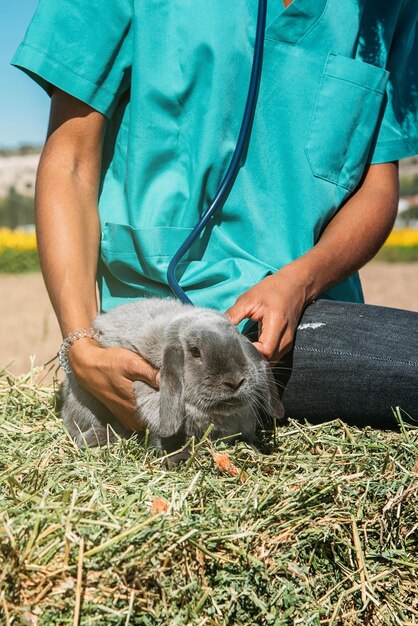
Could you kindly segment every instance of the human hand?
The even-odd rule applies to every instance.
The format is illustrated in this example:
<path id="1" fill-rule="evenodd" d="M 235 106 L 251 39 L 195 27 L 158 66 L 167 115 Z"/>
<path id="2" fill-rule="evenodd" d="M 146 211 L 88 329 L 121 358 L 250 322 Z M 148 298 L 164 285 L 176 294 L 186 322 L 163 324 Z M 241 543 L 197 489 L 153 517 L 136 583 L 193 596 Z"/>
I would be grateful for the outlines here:
<path id="1" fill-rule="evenodd" d="M 145 430 L 138 421 L 132 384 L 136 380 L 141 380 L 157 388 L 159 387 L 159 371 L 153 368 L 146 360 L 129 350 L 121 348 L 103 348 L 95 341 L 88 338 L 74 342 L 68 354 L 69 361 L 74 374 L 81 385 L 108 408 L 117 419 L 129 430 L 134 431 Z"/>
<path id="2" fill-rule="evenodd" d="M 261 329 L 258 340 L 254 345 L 269 361 L 277 362 L 292 346 L 297 325 L 308 300 L 306 286 L 301 275 L 289 264 L 273 275 L 268 276 L 245 292 L 240 296 L 232 307 L 226 311 L 226 315 L 235 325 L 247 318 L 260 323 Z"/>

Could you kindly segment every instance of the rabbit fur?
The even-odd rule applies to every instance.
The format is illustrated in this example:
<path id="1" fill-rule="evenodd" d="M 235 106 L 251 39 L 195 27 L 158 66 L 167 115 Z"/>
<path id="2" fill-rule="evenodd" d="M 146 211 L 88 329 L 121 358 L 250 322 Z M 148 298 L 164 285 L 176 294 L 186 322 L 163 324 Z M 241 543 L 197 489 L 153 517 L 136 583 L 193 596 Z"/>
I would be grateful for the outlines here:
<path id="1" fill-rule="evenodd" d="M 142 381 L 134 381 L 133 386 L 136 402 L 139 430 L 143 424 L 150 431 L 150 442 L 161 452 L 172 453 L 180 448 L 193 436 L 200 438 L 213 423 L 212 438 L 227 437 L 240 438 L 250 443 L 254 440 L 257 421 L 263 411 L 272 418 L 283 417 L 283 410 L 269 364 L 247 338 L 241 334 L 225 315 L 214 310 L 185 305 L 174 299 L 150 298 L 119 306 L 95 318 L 95 328 L 101 332 L 99 342 L 104 347 L 123 347 L 139 354 L 160 370 L 160 388 L 156 389 Z M 61 416 L 70 434 L 79 447 L 103 445 L 116 439 L 115 434 L 127 438 L 132 434 L 123 427 L 107 408 L 81 387 L 73 375 L 68 374 L 61 387 Z"/>

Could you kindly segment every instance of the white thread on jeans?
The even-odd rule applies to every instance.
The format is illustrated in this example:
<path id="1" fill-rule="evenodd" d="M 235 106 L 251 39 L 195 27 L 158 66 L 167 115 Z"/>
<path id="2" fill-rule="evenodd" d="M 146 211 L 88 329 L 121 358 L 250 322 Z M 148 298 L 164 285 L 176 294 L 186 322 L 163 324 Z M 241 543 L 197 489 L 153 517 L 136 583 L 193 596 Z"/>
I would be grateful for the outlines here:
<path id="1" fill-rule="evenodd" d="M 347 351 L 333 350 L 327 349 L 329 350 L 307 347 L 303 347 L 295 345 L 294 350 L 309 352 L 319 353 L 327 355 L 334 355 L 349 356 L 357 358 L 363 358 L 376 361 L 392 363 L 400 365 L 406 365 L 414 367 L 418 367 L 418 362 L 408 361 L 402 361 L 394 359 L 374 356 L 372 355 L 352 353 Z"/>
<path id="2" fill-rule="evenodd" d="M 314 329 L 327 325 L 324 323 L 317 322 L 314 322 L 310 323 L 304 323 L 298 326 L 299 331 L 300 330 L 310 329 Z"/>

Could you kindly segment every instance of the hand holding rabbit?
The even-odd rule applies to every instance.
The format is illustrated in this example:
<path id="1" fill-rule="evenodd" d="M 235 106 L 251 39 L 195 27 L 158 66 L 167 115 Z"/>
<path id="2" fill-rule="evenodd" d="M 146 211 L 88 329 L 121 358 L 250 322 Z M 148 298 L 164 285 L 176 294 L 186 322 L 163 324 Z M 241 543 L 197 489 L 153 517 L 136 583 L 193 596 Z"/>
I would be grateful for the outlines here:
<path id="1" fill-rule="evenodd" d="M 130 350 L 123 348 L 110 348 L 103 349 L 95 340 L 86 339 L 74 343 L 69 354 L 70 365 L 80 385 L 105 405 L 118 420 L 130 431 L 146 430 L 146 426 L 139 424 L 138 417 L 136 413 L 136 403 L 132 383 L 137 380 L 141 380 L 159 389 L 160 372 L 144 359 Z"/>

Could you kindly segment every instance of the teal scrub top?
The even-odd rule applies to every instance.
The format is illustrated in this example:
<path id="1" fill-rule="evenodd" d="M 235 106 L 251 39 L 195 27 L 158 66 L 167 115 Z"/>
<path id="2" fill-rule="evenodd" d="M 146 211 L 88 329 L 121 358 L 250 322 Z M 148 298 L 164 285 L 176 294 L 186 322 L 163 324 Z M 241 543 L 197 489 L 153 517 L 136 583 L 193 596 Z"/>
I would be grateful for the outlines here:
<path id="1" fill-rule="evenodd" d="M 103 311 L 137 297 L 170 296 L 166 278 L 167 264 L 213 198 L 233 154 L 244 108 L 252 63 L 258 0 L 42 0 L 12 61 L 50 93 L 54 85 L 90 105 L 108 118 L 104 147 L 99 205 L 102 232 L 99 280 Z M 240 170 L 229 199 L 179 265 L 180 283 L 195 304 L 226 310 L 243 291 L 311 249 L 332 217 L 359 185 L 367 164 L 392 161 L 418 153 L 418 8 L 416 0 L 296 0 L 285 10 L 281 0 L 269 0 L 263 69 L 257 107 L 244 167 Z M 360 302 L 363 298 L 357 273 L 326 292 L 322 297 Z"/>

